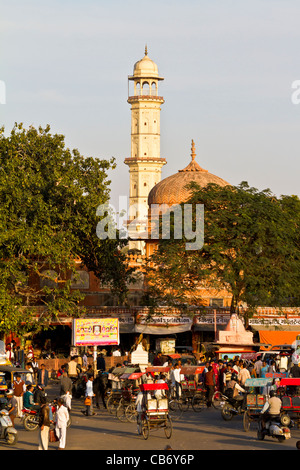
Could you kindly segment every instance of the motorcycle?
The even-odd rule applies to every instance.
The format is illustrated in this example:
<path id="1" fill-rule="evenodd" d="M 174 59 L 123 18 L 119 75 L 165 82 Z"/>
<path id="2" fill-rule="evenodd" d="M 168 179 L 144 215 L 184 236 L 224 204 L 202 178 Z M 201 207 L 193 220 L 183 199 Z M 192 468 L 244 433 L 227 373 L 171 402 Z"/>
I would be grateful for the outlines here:
<path id="1" fill-rule="evenodd" d="M 17 431 L 13 425 L 8 411 L 6 409 L 2 409 L 0 412 L 0 439 L 4 439 L 8 445 L 14 445 L 16 444 L 18 440 L 18 436 Z"/>
<path id="2" fill-rule="evenodd" d="M 222 418 L 226 421 L 230 421 L 234 416 L 243 414 L 245 411 L 244 399 L 242 400 L 237 400 L 236 398 L 232 398 L 225 396 L 227 395 L 222 395 L 222 403 L 221 414 Z"/>
<path id="3" fill-rule="evenodd" d="M 263 440 L 267 436 L 277 439 L 280 442 L 282 442 L 290 438 L 291 438 L 291 434 L 290 430 L 287 426 L 283 426 L 280 421 L 280 416 L 276 417 L 270 419 L 266 422 L 265 427 L 263 427 L 262 418 L 261 416 L 258 423 L 257 440 Z"/>
<path id="4" fill-rule="evenodd" d="M 22 410 L 23 416 L 23 424 L 24 428 L 28 431 L 34 431 L 38 429 L 39 423 L 39 410 L 35 409 L 29 409 L 25 408 Z M 54 422 L 57 409 L 57 406 L 55 400 L 54 402 L 49 404 L 50 407 L 52 412 L 53 420 Z M 71 423 L 71 418 L 69 414 L 69 419 L 66 427 L 70 427 Z"/>

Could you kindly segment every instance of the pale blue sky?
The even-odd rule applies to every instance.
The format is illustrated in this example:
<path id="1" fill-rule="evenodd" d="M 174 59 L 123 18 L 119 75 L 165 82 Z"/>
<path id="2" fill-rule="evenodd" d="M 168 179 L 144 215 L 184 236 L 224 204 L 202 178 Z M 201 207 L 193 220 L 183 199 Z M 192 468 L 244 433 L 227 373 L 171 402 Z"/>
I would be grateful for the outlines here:
<path id="1" fill-rule="evenodd" d="M 127 79 L 132 73 L 134 63 L 143 57 L 146 42 L 149 56 L 158 64 L 160 74 L 166 79 L 160 84 L 160 93 L 165 99 L 161 114 L 161 154 L 169 162 L 163 169 L 163 178 L 188 165 L 190 158 L 191 139 L 195 140 L 197 160 L 202 167 L 233 184 L 246 180 L 252 186 L 262 189 L 269 188 L 276 194 L 300 194 L 299 185 L 300 106 L 292 103 L 292 82 L 300 79 L 300 2 L 296 0 L 153 0 L 149 1 L 123 0 L 1 0 L 0 5 L 0 79 L 6 83 L 6 105 L 0 105 L 0 121 L 9 133 L 15 121 L 36 126 L 50 124 L 53 132 L 64 133 L 68 147 L 77 148 L 83 155 L 104 158 L 116 157 L 118 167 L 112 174 L 112 202 L 116 202 L 119 195 L 128 195 L 129 169 L 122 161 L 130 155 L 130 107 L 127 102 L 128 90 Z"/>

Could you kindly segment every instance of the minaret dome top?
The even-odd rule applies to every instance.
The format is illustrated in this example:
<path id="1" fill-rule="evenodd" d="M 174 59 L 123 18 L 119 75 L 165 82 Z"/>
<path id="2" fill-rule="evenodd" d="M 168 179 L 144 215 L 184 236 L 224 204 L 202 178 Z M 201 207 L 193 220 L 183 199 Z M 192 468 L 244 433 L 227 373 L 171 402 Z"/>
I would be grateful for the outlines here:
<path id="1" fill-rule="evenodd" d="M 158 68 L 156 63 L 148 57 L 148 53 L 147 46 L 145 48 L 145 54 L 143 58 L 135 63 L 133 71 L 133 76 L 132 76 L 128 78 L 132 80 L 142 78 L 152 78 L 158 80 L 164 80 L 162 79 L 164 78 L 159 76 Z"/>

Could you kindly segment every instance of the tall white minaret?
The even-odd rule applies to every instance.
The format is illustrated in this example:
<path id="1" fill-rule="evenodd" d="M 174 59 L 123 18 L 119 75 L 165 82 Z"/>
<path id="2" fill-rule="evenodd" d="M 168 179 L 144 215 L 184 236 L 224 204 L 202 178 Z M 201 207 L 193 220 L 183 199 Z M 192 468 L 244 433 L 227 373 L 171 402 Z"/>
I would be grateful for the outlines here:
<path id="1" fill-rule="evenodd" d="M 128 102 L 131 106 L 131 156 L 125 159 L 125 163 L 129 168 L 130 185 L 129 194 L 129 220 L 147 218 L 148 210 L 148 194 L 155 184 L 161 181 L 161 168 L 167 161 L 160 156 L 160 116 L 161 106 L 164 102 L 163 96 L 159 96 L 158 89 L 158 83 L 164 79 L 159 76 L 157 65 L 148 57 L 147 45 L 145 51 L 145 56 L 134 65 L 133 75 L 128 77 Z M 133 82 L 133 95 L 130 91 L 130 83 Z"/>

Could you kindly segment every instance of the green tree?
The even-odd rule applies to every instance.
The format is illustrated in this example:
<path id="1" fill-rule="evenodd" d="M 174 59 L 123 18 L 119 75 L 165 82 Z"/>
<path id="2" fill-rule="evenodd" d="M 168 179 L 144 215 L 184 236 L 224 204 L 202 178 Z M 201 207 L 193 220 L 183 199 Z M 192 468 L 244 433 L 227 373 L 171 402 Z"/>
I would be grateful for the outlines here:
<path id="1" fill-rule="evenodd" d="M 114 158 L 109 161 L 91 157 L 84 157 L 77 151 L 66 148 L 63 135 L 49 133 L 51 126 L 25 129 L 22 124 L 15 124 L 10 135 L 6 136 L 3 127 L 0 132 L 0 333 L 7 333 L 11 331 L 18 332 L 47 325 L 49 321 L 62 314 L 77 316 L 84 312 L 79 302 L 84 298 L 78 290 L 71 289 L 70 276 L 76 272 L 76 260 L 80 259 L 83 265 L 94 272 L 100 280 L 111 283 L 112 289 L 119 294 L 119 298 L 123 301 L 126 294 L 126 277 L 127 273 L 121 248 L 125 240 L 99 240 L 96 233 L 96 228 L 99 218 L 96 214 L 97 207 L 109 200 L 109 182 L 106 171 L 115 167 Z M 43 314 L 38 323 L 32 314 L 32 306 L 43 306 Z"/>
<path id="2" fill-rule="evenodd" d="M 250 309 L 263 305 L 279 306 L 299 304 L 300 258 L 300 199 L 295 196 L 275 197 L 270 190 L 259 191 L 244 182 L 237 186 L 222 187 L 212 184 L 202 188 L 192 183 L 193 194 L 189 202 L 194 207 L 198 204 L 204 204 L 204 245 L 202 249 L 193 251 L 186 250 L 187 239 L 175 240 L 172 236 L 170 240 L 161 239 L 157 250 L 149 260 L 147 271 L 149 289 L 147 294 L 146 303 L 171 303 L 182 306 L 203 304 L 200 287 L 210 287 L 220 291 L 225 289 L 232 295 L 231 312 L 236 311 L 240 302 L 246 302 Z"/>

